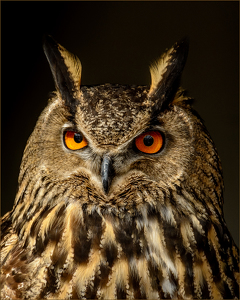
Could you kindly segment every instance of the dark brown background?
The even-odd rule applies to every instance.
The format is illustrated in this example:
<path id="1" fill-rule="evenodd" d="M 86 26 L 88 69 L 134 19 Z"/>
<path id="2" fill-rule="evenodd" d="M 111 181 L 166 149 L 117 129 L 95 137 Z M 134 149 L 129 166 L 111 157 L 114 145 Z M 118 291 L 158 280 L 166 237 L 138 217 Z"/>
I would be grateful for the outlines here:
<path id="1" fill-rule="evenodd" d="M 225 218 L 237 244 L 238 242 L 238 224 L 239 216 L 238 193 L 238 111 L 239 34 L 238 30 L 239 2 L 199 2 L 56 2 L 7 2 L 1 1 L 2 32 L 1 46 L 2 62 L 2 205 L 2 214 L 11 209 L 17 188 L 17 179 L 22 155 L 27 139 L 31 133 L 39 115 L 47 103 L 48 93 L 55 88 L 47 61 L 42 50 L 42 37 L 44 33 L 52 34 L 55 39 L 70 51 L 78 55 L 83 65 L 82 84 L 111 83 L 150 84 L 150 77 L 148 69 L 149 63 L 159 57 L 165 49 L 186 35 L 190 38 L 190 52 L 181 83 L 196 100 L 194 106 L 202 117 L 218 149 L 222 161 L 225 181 Z"/>

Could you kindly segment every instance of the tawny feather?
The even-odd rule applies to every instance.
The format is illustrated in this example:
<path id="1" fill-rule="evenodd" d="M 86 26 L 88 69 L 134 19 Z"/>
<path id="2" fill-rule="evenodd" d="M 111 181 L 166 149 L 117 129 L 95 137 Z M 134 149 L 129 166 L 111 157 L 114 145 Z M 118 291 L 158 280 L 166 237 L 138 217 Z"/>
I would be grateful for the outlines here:
<path id="1" fill-rule="evenodd" d="M 151 67 L 152 87 L 113 85 L 109 84 L 80 88 L 81 70 L 80 61 L 48 36 L 45 49 L 53 74 L 57 90 L 41 115 L 26 145 L 19 174 L 19 186 L 13 209 L 2 218 L 1 259 L 1 298 L 6 299 L 222 299 L 239 299 L 239 257 L 238 250 L 227 228 L 223 214 L 223 182 L 221 165 L 215 146 L 202 121 L 191 107 L 189 99 L 178 85 L 186 57 L 185 41 L 179 42 L 164 55 L 156 66 Z M 83 138 L 87 141 L 83 148 L 72 149 L 67 146 L 65 133 L 72 130 L 74 139 L 72 143 L 80 145 Z M 160 134 L 162 143 L 158 152 L 144 152 L 145 147 L 151 147 L 155 142 L 152 132 Z M 136 142 L 145 132 L 146 136 L 139 142 L 144 147 L 139 149 Z M 110 178 L 108 187 L 103 186 L 103 177 Z M 107 162 L 105 169 L 102 162 Z"/>

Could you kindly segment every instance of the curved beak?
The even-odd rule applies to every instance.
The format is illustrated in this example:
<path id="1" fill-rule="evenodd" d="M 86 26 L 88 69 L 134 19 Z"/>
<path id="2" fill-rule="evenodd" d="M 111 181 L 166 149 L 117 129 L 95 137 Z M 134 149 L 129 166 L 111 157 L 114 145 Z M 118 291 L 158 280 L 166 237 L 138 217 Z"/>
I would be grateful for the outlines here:
<path id="1" fill-rule="evenodd" d="M 106 194 L 107 194 L 113 177 L 114 175 L 114 171 L 112 163 L 112 160 L 110 156 L 108 155 L 104 155 L 103 158 L 101 166 L 101 176 L 102 180 L 103 188 Z"/>

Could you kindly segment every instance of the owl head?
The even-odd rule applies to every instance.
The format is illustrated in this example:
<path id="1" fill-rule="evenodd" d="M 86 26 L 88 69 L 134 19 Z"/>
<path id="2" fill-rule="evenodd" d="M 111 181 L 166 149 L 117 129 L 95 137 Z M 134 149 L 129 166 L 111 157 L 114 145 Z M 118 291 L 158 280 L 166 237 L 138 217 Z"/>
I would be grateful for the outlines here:
<path id="1" fill-rule="evenodd" d="M 222 210 L 222 182 L 221 167 L 215 147 L 200 118 L 190 106 L 189 100 L 179 85 L 188 52 L 188 42 L 185 38 L 178 42 L 150 67 L 151 86 L 107 84 L 92 86 L 81 86 L 81 73 L 82 67 L 79 59 L 60 45 L 51 37 L 46 36 L 44 43 L 44 48 L 54 79 L 56 90 L 39 119 L 25 149 L 19 179 L 20 185 L 24 182 L 25 192 L 20 188 L 16 199 L 17 203 L 29 187 L 32 195 L 28 201 L 31 212 L 32 200 L 40 205 L 55 205 L 60 197 L 66 201 L 77 201 L 91 209 L 100 209 L 115 210 L 118 214 L 120 208 L 133 212 L 135 207 L 141 207 L 146 204 L 154 206 L 173 198 L 179 211 L 206 213 L 205 203 Z M 188 196 L 188 201 L 183 201 Z"/>

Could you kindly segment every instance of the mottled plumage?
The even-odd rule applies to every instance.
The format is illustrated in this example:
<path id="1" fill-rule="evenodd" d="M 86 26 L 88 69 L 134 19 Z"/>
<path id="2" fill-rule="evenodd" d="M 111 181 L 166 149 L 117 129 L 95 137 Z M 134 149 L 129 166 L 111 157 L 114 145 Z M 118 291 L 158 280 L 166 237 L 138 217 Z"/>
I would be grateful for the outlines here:
<path id="1" fill-rule="evenodd" d="M 178 86 L 187 56 L 188 44 L 185 39 L 177 43 L 150 69 L 152 78 L 151 86 L 128 86 L 118 85 L 80 86 L 81 76 L 81 62 L 50 37 L 46 37 L 44 47 L 55 81 L 56 91 L 39 118 L 35 128 L 26 145 L 19 174 L 19 187 L 13 209 L 2 218 L 1 267 L 2 298 L 41 299 L 82 299 L 86 298 L 111 299 L 162 299 L 166 298 L 183 299 L 204 299 L 239 298 L 239 259 L 238 250 L 227 228 L 223 215 L 223 184 L 221 164 L 212 140 L 197 113 L 191 108 L 189 100 Z M 142 151 L 136 142 L 144 132 L 151 132 L 143 142 L 147 149 L 153 145 L 152 132 L 161 137 L 160 150 L 153 154 Z M 83 140 L 84 147 L 73 150 L 72 146 L 81 145 Z"/>

